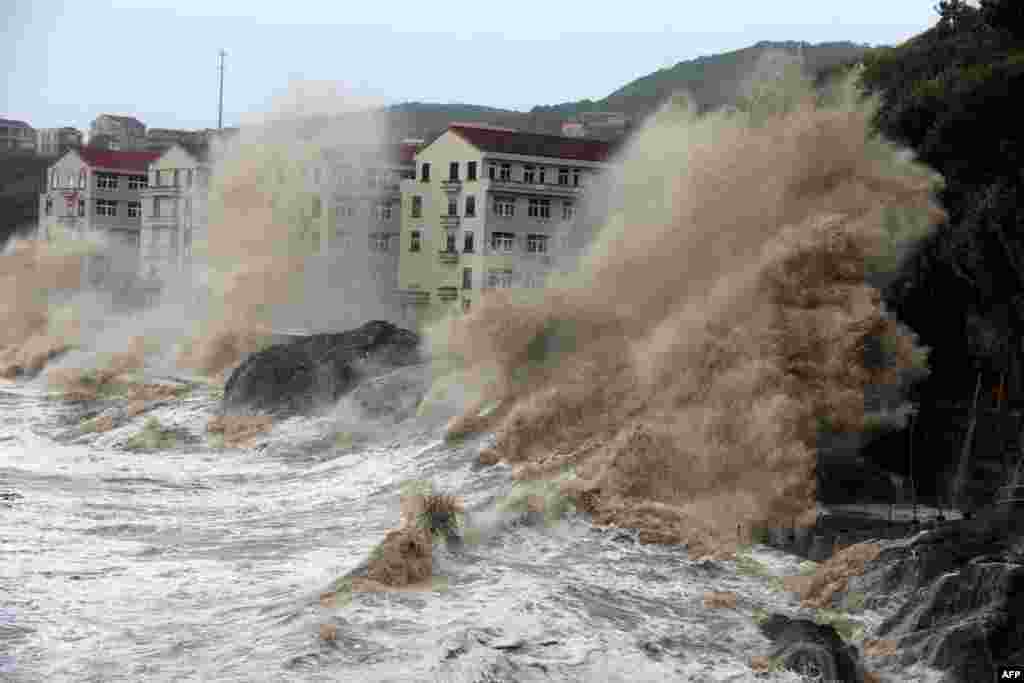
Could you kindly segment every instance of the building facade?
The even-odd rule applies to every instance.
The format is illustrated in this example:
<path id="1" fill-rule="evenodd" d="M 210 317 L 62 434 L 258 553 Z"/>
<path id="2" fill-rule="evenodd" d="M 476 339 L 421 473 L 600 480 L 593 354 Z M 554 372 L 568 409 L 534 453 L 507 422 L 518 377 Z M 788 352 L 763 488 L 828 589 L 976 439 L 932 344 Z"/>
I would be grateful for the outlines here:
<path id="1" fill-rule="evenodd" d="M 204 236 L 208 221 L 208 197 L 210 177 L 209 153 L 206 146 L 186 147 L 180 144 L 174 144 L 155 158 L 149 166 L 147 186 L 141 191 L 142 215 L 139 256 L 139 275 L 153 286 L 165 282 L 175 274 L 183 271 L 192 262 L 192 248 L 195 240 Z"/>
<path id="2" fill-rule="evenodd" d="M 72 127 L 61 127 L 57 128 L 46 128 L 37 130 L 37 155 L 49 157 L 60 157 L 70 150 L 82 147 L 83 143 L 83 133 L 77 129 Z"/>
<path id="3" fill-rule="evenodd" d="M 36 148 L 36 132 L 28 123 L 18 120 L 0 118 L 0 152 L 33 152 Z"/>
<path id="4" fill-rule="evenodd" d="M 158 155 L 153 153 L 117 151 L 83 148 L 69 151 L 48 168 L 45 191 L 40 196 L 38 239 L 52 239 L 61 234 L 77 237 L 100 237 L 121 255 L 118 267 L 134 266 L 138 258 L 139 237 L 142 220 L 141 193 L 148 183 L 147 167 Z M 92 276 L 101 277 L 111 263 L 97 263 L 90 270 Z"/>
<path id="5" fill-rule="evenodd" d="M 398 292 L 406 325 L 422 326 L 450 312 L 470 309 L 476 299 L 489 289 L 515 287 L 541 287 L 554 265 L 553 255 L 571 231 L 586 187 L 606 166 L 613 147 L 606 141 L 526 133 L 506 128 L 465 124 L 455 124 L 415 156 L 416 177 L 402 181 L 401 234 L 398 276 Z"/>
<path id="6" fill-rule="evenodd" d="M 106 114 L 102 114 L 91 122 L 89 134 L 89 146 L 118 151 L 134 151 L 145 150 L 147 145 L 146 130 L 146 125 L 134 117 Z"/>

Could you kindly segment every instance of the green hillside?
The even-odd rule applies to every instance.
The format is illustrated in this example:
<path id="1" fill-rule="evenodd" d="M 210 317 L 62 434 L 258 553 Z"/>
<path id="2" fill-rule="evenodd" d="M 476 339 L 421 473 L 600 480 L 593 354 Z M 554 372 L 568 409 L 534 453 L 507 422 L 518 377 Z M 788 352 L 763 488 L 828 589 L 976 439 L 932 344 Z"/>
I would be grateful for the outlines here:
<path id="1" fill-rule="evenodd" d="M 779 42 L 763 41 L 747 48 L 681 62 L 670 68 L 662 69 L 638 78 L 599 100 L 583 100 L 533 108 L 532 113 L 557 113 L 564 118 L 588 111 L 619 111 L 639 116 L 649 113 L 675 91 L 683 90 L 689 93 L 702 110 L 712 109 L 733 102 L 744 83 L 766 57 L 781 51 L 793 56 L 802 56 L 807 73 L 815 75 L 860 58 L 869 50 L 871 46 L 845 42 L 814 44 L 793 41 Z"/>

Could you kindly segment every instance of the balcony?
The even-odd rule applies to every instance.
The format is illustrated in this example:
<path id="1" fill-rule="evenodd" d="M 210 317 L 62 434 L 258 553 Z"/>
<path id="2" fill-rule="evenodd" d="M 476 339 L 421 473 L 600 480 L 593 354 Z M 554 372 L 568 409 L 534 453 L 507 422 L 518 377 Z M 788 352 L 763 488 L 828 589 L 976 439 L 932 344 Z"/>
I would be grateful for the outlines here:
<path id="1" fill-rule="evenodd" d="M 552 183 L 526 183 L 509 179 L 505 180 L 493 179 L 489 183 L 489 190 L 496 192 L 502 192 L 518 194 L 544 195 L 557 197 L 574 198 L 579 196 L 583 190 L 583 186 L 563 185 Z"/>
<path id="2" fill-rule="evenodd" d="M 441 182 L 441 187 L 445 192 L 454 193 L 460 192 L 462 188 L 462 181 L 458 179 L 450 179 Z"/>
<path id="3" fill-rule="evenodd" d="M 459 260 L 459 254 L 457 251 L 441 250 L 438 255 L 439 262 L 443 264 L 456 264 Z"/>
<path id="4" fill-rule="evenodd" d="M 454 301 L 458 296 L 458 289 L 454 286 L 440 286 L 438 289 L 438 298 L 442 301 L 447 302 Z"/>
<path id="5" fill-rule="evenodd" d="M 444 228 L 458 228 L 460 224 L 460 217 L 453 215 L 442 215 L 440 218 L 440 225 Z"/>

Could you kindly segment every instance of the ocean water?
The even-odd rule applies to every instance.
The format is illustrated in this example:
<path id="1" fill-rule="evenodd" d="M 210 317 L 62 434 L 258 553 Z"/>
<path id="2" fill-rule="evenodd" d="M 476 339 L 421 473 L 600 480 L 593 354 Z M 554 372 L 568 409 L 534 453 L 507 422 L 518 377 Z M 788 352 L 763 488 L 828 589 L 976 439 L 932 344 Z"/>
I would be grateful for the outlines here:
<path id="1" fill-rule="evenodd" d="M 445 446 L 438 425 L 413 421 L 339 444 L 337 418 L 298 418 L 285 421 L 244 449 L 217 448 L 204 432 L 217 400 L 202 391 L 155 409 L 107 433 L 80 435 L 82 415 L 73 405 L 50 399 L 38 386 L 9 384 L 0 389 L 0 573 L 2 680 L 17 681 L 688 681 L 753 681 L 749 658 L 771 649 L 753 621 L 757 610 L 799 611 L 794 597 L 771 589 L 763 578 L 738 573 L 733 563 L 690 558 L 683 546 L 641 546 L 628 531 L 593 527 L 584 516 L 572 513 L 552 525 L 525 525 L 494 512 L 491 502 L 510 492 L 510 468 L 475 465 L 482 439 Z M 436 546 L 433 590 L 353 593 L 351 599 L 326 608 L 318 597 L 358 564 L 397 522 L 400 490 L 410 480 L 431 480 L 437 489 L 458 494 L 472 510 L 469 525 L 480 530 L 479 541 L 457 550 Z M 132 451 L 124 445 L 151 416 L 182 430 L 178 445 L 155 452 Z M 758 546 L 750 552 L 776 575 L 797 572 L 798 559 Z M 737 608 L 704 608 L 704 593 L 711 590 L 736 592 Z M 337 627 L 333 642 L 319 637 L 324 623 Z M 779 672 L 770 678 L 797 680 Z"/>

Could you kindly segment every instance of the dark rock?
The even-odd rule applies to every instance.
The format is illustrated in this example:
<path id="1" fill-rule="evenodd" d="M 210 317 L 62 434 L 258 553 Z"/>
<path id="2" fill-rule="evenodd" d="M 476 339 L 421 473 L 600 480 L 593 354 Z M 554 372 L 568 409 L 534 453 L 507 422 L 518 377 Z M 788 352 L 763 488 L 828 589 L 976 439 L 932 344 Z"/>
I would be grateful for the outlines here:
<path id="1" fill-rule="evenodd" d="M 420 361 L 418 350 L 420 340 L 417 334 L 384 321 L 372 321 L 359 328 L 342 333 L 318 334 L 285 344 L 276 345 L 248 356 L 231 374 L 225 385 L 223 407 L 229 413 L 256 411 L 272 413 L 310 413 L 334 404 L 341 396 L 353 389 L 362 378 L 381 375 L 400 366 L 413 364 Z"/>
<path id="2" fill-rule="evenodd" d="M 883 544 L 882 553 L 854 583 L 859 589 L 902 598 L 902 605 L 879 626 L 877 636 L 897 641 L 902 666 L 910 666 L 919 662 L 946 672 L 946 681 L 992 680 L 999 665 L 1016 661 L 1024 647 L 1024 561 L 1021 556 L 1024 525 L 1004 510 L 991 509 L 970 520 L 956 521 L 899 542 Z"/>
<path id="3" fill-rule="evenodd" d="M 360 383 L 351 393 L 352 401 L 359 406 L 363 416 L 375 420 L 389 419 L 397 423 L 415 415 L 419 405 L 429 390 L 432 379 L 429 366 L 423 363 L 408 367 L 403 367 Z"/>
<path id="4" fill-rule="evenodd" d="M 792 619 L 783 615 L 773 614 L 760 627 L 763 634 L 775 643 L 771 656 L 779 659 L 783 667 L 806 676 L 817 676 L 823 681 L 840 681 L 844 683 L 863 683 L 864 673 L 857 649 L 844 641 L 832 626 L 819 624 L 807 619 Z"/>

